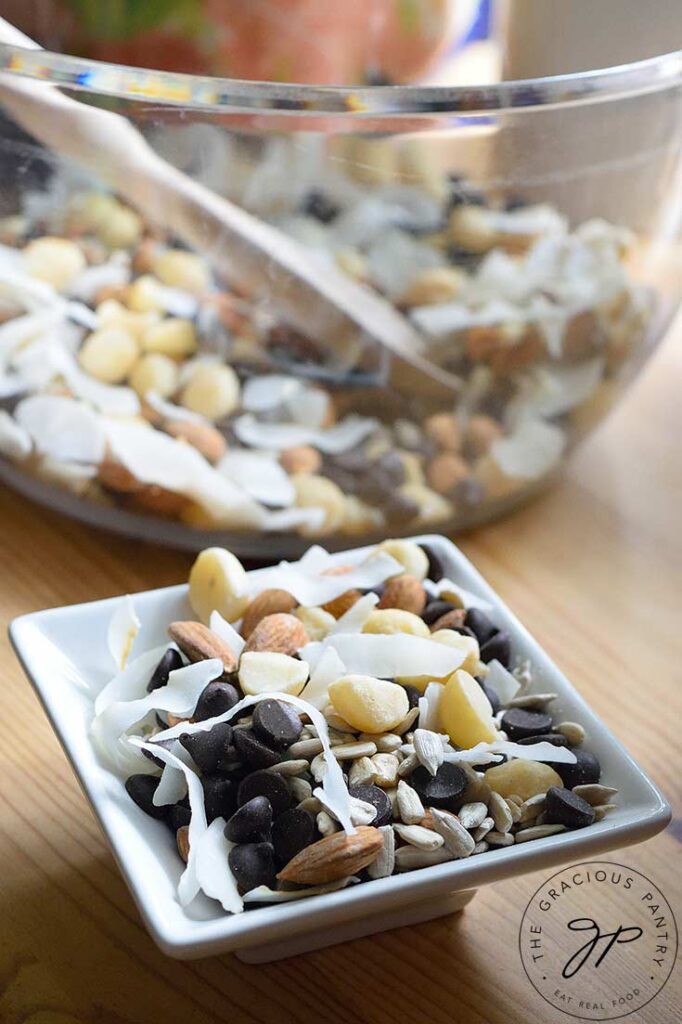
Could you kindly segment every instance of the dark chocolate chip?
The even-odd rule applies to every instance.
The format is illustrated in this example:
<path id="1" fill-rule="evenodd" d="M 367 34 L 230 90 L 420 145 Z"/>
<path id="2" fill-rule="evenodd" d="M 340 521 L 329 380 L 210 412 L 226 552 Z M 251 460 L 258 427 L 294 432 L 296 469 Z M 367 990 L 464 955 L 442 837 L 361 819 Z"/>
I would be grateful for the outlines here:
<path id="1" fill-rule="evenodd" d="M 566 747 L 569 745 L 566 737 L 562 734 L 549 732 L 540 735 L 527 736 L 515 741 L 522 745 L 530 745 L 534 743 L 547 742 L 557 747 Z"/>
<path id="2" fill-rule="evenodd" d="M 405 481 L 405 469 L 403 461 L 396 451 L 388 451 L 379 458 L 372 469 L 374 473 L 377 469 L 381 477 L 390 487 L 396 488 L 401 486 Z"/>
<path id="3" fill-rule="evenodd" d="M 253 730 L 260 739 L 269 746 L 278 750 L 284 750 L 299 739 L 302 729 L 302 725 L 298 712 L 290 705 L 275 699 L 267 699 L 257 703 L 253 711 Z"/>
<path id="4" fill-rule="evenodd" d="M 179 803 L 171 805 L 168 809 L 168 813 L 166 821 L 172 832 L 176 832 L 181 827 L 189 825 L 191 818 L 191 812 L 190 808 Z"/>
<path id="5" fill-rule="evenodd" d="M 270 841 L 273 816 L 272 807 L 268 799 L 263 796 L 256 796 L 241 806 L 228 820 L 224 830 L 225 838 L 234 843 L 250 843 Z"/>
<path id="6" fill-rule="evenodd" d="M 398 525 L 405 525 L 415 519 L 419 513 L 420 509 L 418 504 L 412 499 L 400 493 L 396 493 L 383 496 L 383 511 L 388 522 Z"/>
<path id="7" fill-rule="evenodd" d="M 509 667 L 511 655 L 511 641 L 509 635 L 505 631 L 500 631 L 496 633 L 481 646 L 480 653 L 481 660 L 486 664 L 493 660 L 498 660 L 505 668 Z"/>
<path id="8" fill-rule="evenodd" d="M 417 688 L 409 685 L 405 685 L 403 686 L 408 698 L 408 704 L 410 709 L 418 707 L 419 700 L 422 694 Z"/>
<path id="9" fill-rule="evenodd" d="M 179 652 L 173 648 L 168 648 L 160 660 L 155 669 L 147 686 L 147 692 L 151 692 L 163 686 L 167 685 L 169 676 L 171 671 L 175 671 L 183 666 L 183 661 Z"/>
<path id="10" fill-rule="evenodd" d="M 167 806 L 156 807 L 153 803 L 153 796 L 159 784 L 159 777 L 141 773 L 131 775 L 126 779 L 125 787 L 128 794 L 138 807 L 148 815 L 158 820 L 165 820 L 168 810 Z"/>
<path id="11" fill-rule="evenodd" d="M 378 827 L 388 824 L 392 818 L 392 807 L 391 802 L 384 790 L 372 784 L 367 785 L 361 784 L 349 786 L 349 792 L 351 796 L 364 801 L 376 807 L 377 815 L 370 825 Z"/>
<path id="12" fill-rule="evenodd" d="M 326 225 L 336 218 L 340 211 L 340 207 L 323 192 L 318 189 L 312 189 L 305 197 L 301 205 L 301 212 L 320 221 Z"/>
<path id="13" fill-rule="evenodd" d="M 514 742 L 524 738 L 550 732 L 552 725 L 551 716 L 543 712 L 517 707 L 506 710 L 502 718 L 502 728 L 507 734 L 510 741 Z"/>
<path id="14" fill-rule="evenodd" d="M 441 599 L 435 599 L 428 602 L 425 607 L 421 617 L 427 625 L 431 625 L 444 615 L 456 609 L 452 603 Z"/>
<path id="15" fill-rule="evenodd" d="M 209 823 L 217 817 L 229 818 L 236 808 L 237 796 L 237 786 L 235 781 L 229 776 L 223 773 L 216 773 L 209 775 L 205 775 L 202 779 L 206 815 Z"/>
<path id="16" fill-rule="evenodd" d="M 477 677 L 476 677 L 491 706 L 492 710 L 495 715 L 501 710 L 501 701 L 496 691 L 483 680 Z"/>
<path id="17" fill-rule="evenodd" d="M 464 625 L 459 626 L 455 625 L 453 625 L 444 628 L 448 628 L 457 633 L 461 635 L 468 636 L 476 639 L 475 633 L 468 627 Z"/>
<path id="18" fill-rule="evenodd" d="M 424 766 L 419 766 L 409 777 L 409 783 L 416 790 L 425 805 L 455 811 L 459 808 L 460 798 L 468 785 L 468 778 L 464 770 L 455 764 L 446 762 L 441 765 L 433 777 Z"/>
<path id="19" fill-rule="evenodd" d="M 561 777 L 566 788 L 571 789 L 578 785 L 595 783 L 599 782 L 601 770 L 597 757 L 588 751 L 578 750 L 572 750 L 576 757 L 576 763 L 568 764 L 561 762 L 554 763 L 553 766 Z"/>
<path id="20" fill-rule="evenodd" d="M 433 547 L 427 544 L 422 544 L 421 546 L 428 559 L 428 566 L 427 575 L 430 580 L 437 583 L 444 577 L 445 573 L 442 561 L 433 548 Z"/>
<path id="21" fill-rule="evenodd" d="M 146 758 L 159 767 L 164 768 L 165 766 L 165 762 L 150 751 L 143 748 L 142 753 Z M 175 741 L 174 739 L 169 739 L 156 742 L 154 745 L 162 748 L 168 750 L 172 747 Z M 167 728 L 167 724 L 164 724 L 163 728 Z"/>
<path id="22" fill-rule="evenodd" d="M 582 798 L 568 789 L 553 786 L 546 791 L 546 801 L 544 819 L 547 824 L 562 824 L 569 828 L 581 828 L 591 825 L 595 819 L 595 809 Z"/>
<path id="23" fill-rule="evenodd" d="M 303 849 L 314 841 L 317 835 L 315 820 L 311 813 L 303 809 L 296 807 L 286 811 L 277 818 L 272 830 L 272 841 L 278 862 L 283 865 L 287 863 Z"/>
<path id="24" fill-rule="evenodd" d="M 222 714 L 230 710 L 239 701 L 240 696 L 235 686 L 230 683 L 218 680 L 208 683 L 202 692 L 197 703 L 193 716 L 194 721 L 204 721 Z"/>
<path id="25" fill-rule="evenodd" d="M 245 777 L 239 785 L 238 796 L 238 805 L 242 806 L 256 796 L 265 796 L 270 801 L 275 817 L 289 809 L 292 802 L 288 787 L 282 776 L 268 770 L 258 770 Z"/>
<path id="26" fill-rule="evenodd" d="M 226 722 L 215 724 L 210 730 L 182 734 L 179 738 L 181 745 L 185 748 L 202 772 L 209 773 L 225 770 L 230 761 L 234 759 L 231 746 L 233 733 L 232 726 Z"/>
<path id="27" fill-rule="evenodd" d="M 483 486 L 479 481 L 472 477 L 468 477 L 459 481 L 455 486 L 453 490 L 452 495 L 454 502 L 458 507 L 472 507 L 481 503 L 485 497 L 485 490 Z"/>
<path id="28" fill-rule="evenodd" d="M 269 768 L 278 763 L 281 759 L 280 753 L 273 750 L 257 738 L 252 730 L 244 729 L 236 729 L 234 733 L 234 745 L 239 759 L 246 763 L 250 769 Z"/>
<path id="29" fill-rule="evenodd" d="M 233 847 L 228 856 L 229 865 L 238 887 L 240 893 L 243 894 L 259 886 L 264 885 L 270 888 L 274 886 L 276 878 L 276 867 L 273 847 L 270 843 L 264 842 L 246 844 Z"/>
<path id="30" fill-rule="evenodd" d="M 485 644 L 497 631 L 497 627 L 493 624 L 487 615 L 479 609 L 471 608 L 466 611 L 464 623 L 468 628 L 472 630 L 481 645 Z"/>

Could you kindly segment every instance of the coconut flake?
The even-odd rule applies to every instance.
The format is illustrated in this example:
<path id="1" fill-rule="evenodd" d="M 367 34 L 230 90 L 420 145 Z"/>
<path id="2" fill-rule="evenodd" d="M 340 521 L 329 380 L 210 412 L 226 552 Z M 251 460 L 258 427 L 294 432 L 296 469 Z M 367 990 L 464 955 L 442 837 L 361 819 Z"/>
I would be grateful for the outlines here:
<path id="1" fill-rule="evenodd" d="M 198 300 L 191 294 L 181 289 L 159 284 L 155 284 L 155 295 L 164 311 L 172 316 L 191 319 L 196 316 L 198 308 Z"/>
<path id="2" fill-rule="evenodd" d="M 294 529 L 305 529 L 311 533 L 319 532 L 322 528 L 327 515 L 324 509 L 316 507 L 296 508 L 273 509 L 266 509 L 262 510 L 261 527 L 263 531 L 279 532 Z"/>
<path id="3" fill-rule="evenodd" d="M 308 682 L 301 693 L 301 697 L 318 709 L 322 710 L 329 701 L 328 688 L 331 683 L 346 674 L 346 667 L 333 647 L 329 647 L 321 652 L 312 671 Z"/>
<path id="4" fill-rule="evenodd" d="M 187 785 L 184 773 L 171 764 L 166 763 L 163 768 L 159 783 L 152 797 L 152 804 L 160 807 L 172 805 L 184 798 L 187 792 Z M 177 757 L 193 770 L 195 769 L 194 762 L 179 740 L 175 740 L 169 749 Z"/>
<path id="5" fill-rule="evenodd" d="M 505 475 L 511 478 L 528 479 L 537 479 L 545 475 L 558 463 L 566 444 L 566 436 L 560 428 L 540 420 L 524 419 L 512 434 L 495 441 L 491 447 L 490 454 Z"/>
<path id="6" fill-rule="evenodd" d="M 392 299 L 399 299 L 416 276 L 421 272 L 446 265 L 445 259 L 434 246 L 419 240 L 409 233 L 395 228 L 380 235 L 374 242 L 368 252 L 369 273 L 373 282 Z"/>
<path id="7" fill-rule="evenodd" d="M 71 281 L 68 291 L 73 298 L 86 302 L 93 302 L 98 292 L 104 287 L 118 288 L 127 285 L 130 279 L 130 262 L 126 254 L 118 252 L 113 254 L 106 262 L 88 267 Z"/>
<path id="8" fill-rule="evenodd" d="M 310 563 L 301 562 L 293 563 L 283 561 L 276 566 L 247 573 L 245 594 L 252 595 L 269 588 L 283 589 L 292 594 L 300 604 L 308 607 L 322 605 L 332 600 L 349 589 L 371 589 L 391 577 L 401 573 L 403 569 L 399 562 L 383 551 L 342 575 L 321 575 L 319 571 L 309 568 Z"/>
<path id="9" fill-rule="evenodd" d="M 225 620 L 218 610 L 213 610 L 210 615 L 209 624 L 209 629 L 226 642 L 233 652 L 236 658 L 239 658 L 245 645 L 246 641 L 227 620 Z"/>
<path id="10" fill-rule="evenodd" d="M 550 417 L 562 415 L 587 400 L 597 387 L 603 377 L 604 360 L 599 356 L 574 366 L 550 367 L 538 368 L 531 379 L 529 392 L 524 395 L 524 408 L 542 417 Z"/>
<path id="11" fill-rule="evenodd" d="M 16 422 L 30 434 L 38 452 L 64 462 L 80 462 L 88 464 L 99 464 L 104 458 L 106 442 L 99 418 L 95 413 L 84 405 L 67 397 L 55 395 L 35 395 L 22 400 L 15 410 Z"/>
<path id="12" fill-rule="evenodd" d="M 297 378 L 285 375 L 272 374 L 264 376 L 258 376 L 250 378 L 245 382 L 241 400 L 242 408 L 247 412 L 255 413 L 268 411 L 278 408 L 298 394 L 302 388 L 302 382 Z"/>
<path id="13" fill-rule="evenodd" d="M 153 672 L 161 658 L 171 644 L 165 644 L 146 652 L 126 664 L 123 670 L 117 673 L 103 688 L 95 699 L 94 709 L 97 715 L 112 703 L 136 700 L 143 697 Z"/>
<path id="14" fill-rule="evenodd" d="M 201 722 L 184 722 L 157 734 L 153 739 L 154 743 L 169 739 L 174 739 L 184 733 L 191 734 L 209 730 L 219 723 L 229 721 L 243 710 L 265 699 L 273 699 L 292 704 L 308 715 L 316 728 L 318 736 L 323 745 L 323 751 L 327 769 L 324 776 L 323 785 L 326 800 L 346 832 L 351 833 L 355 831 L 351 821 L 350 798 L 339 763 L 332 753 L 326 719 L 317 708 L 300 697 L 289 694 L 274 692 L 246 696 L 229 710 L 218 716 Z"/>
<path id="15" fill-rule="evenodd" d="M 342 453 L 358 446 L 374 431 L 377 425 L 377 419 L 353 415 L 347 417 L 335 425 L 326 429 L 313 429 L 300 425 L 289 423 L 261 423 L 251 414 L 246 414 L 237 418 L 232 425 L 236 436 L 241 443 L 253 448 L 279 451 L 296 446 L 309 444 L 330 455 Z"/>
<path id="16" fill-rule="evenodd" d="M 339 618 L 331 628 L 328 635 L 360 633 L 371 613 L 379 601 L 379 596 L 373 591 L 362 596 L 350 609 Z"/>
<path id="17" fill-rule="evenodd" d="M 440 725 L 440 710 L 439 712 L 440 701 L 444 692 L 444 686 L 436 682 L 432 682 L 427 684 L 423 694 L 418 700 L 419 714 L 418 724 L 420 729 L 438 732 Z"/>
<path id="18" fill-rule="evenodd" d="M 169 401 L 163 399 L 154 391 L 149 391 L 145 393 L 145 400 L 152 409 L 165 419 L 172 421 L 185 421 L 202 424 L 208 423 L 206 417 Z"/>
<path id="19" fill-rule="evenodd" d="M 15 422 L 11 415 L 5 410 L 0 410 L 0 453 L 16 461 L 25 459 L 32 452 L 32 441 L 29 432 L 23 427 Z"/>
<path id="20" fill-rule="evenodd" d="M 107 638 L 108 649 L 115 663 L 121 671 L 125 668 L 133 643 L 141 625 L 140 619 L 137 615 L 130 594 L 126 596 L 116 603 L 116 607 L 109 623 Z"/>
<path id="21" fill-rule="evenodd" d="M 461 606 L 466 609 L 475 608 L 484 611 L 491 611 L 494 606 L 490 601 L 480 597 L 457 583 L 448 578 L 444 577 L 438 583 L 434 583 L 428 580 L 424 580 L 424 586 L 431 595 L 435 597 L 439 597 L 443 594 L 448 593 L 455 595 L 461 603 Z"/>
<path id="22" fill-rule="evenodd" d="M 235 878 L 229 866 L 229 853 L 235 845 L 226 839 L 224 832 L 226 822 L 224 818 L 218 816 L 200 836 L 195 858 L 195 870 L 197 882 L 205 895 L 220 902 L 224 910 L 231 913 L 241 913 L 244 908 Z"/>
<path id="23" fill-rule="evenodd" d="M 188 833 L 189 847 L 188 862 L 178 884 L 178 896 L 180 904 L 184 907 L 190 904 L 202 888 L 197 877 L 196 860 L 202 837 L 206 832 L 208 827 L 205 810 L 203 788 L 200 780 L 196 773 L 174 754 L 162 747 L 144 741 L 137 737 L 127 737 L 127 743 L 143 751 L 147 751 L 159 759 L 181 771 L 186 778 L 191 814 Z M 223 870 L 228 871 L 226 859 Z"/>
<path id="24" fill-rule="evenodd" d="M 566 747 L 557 747 L 546 741 L 525 745 L 503 740 L 497 740 L 490 743 L 481 743 L 466 751 L 459 751 L 455 753 L 454 757 L 463 754 L 471 756 L 471 763 L 480 763 L 475 759 L 480 753 L 503 754 L 508 757 L 543 762 L 551 761 L 572 764 L 577 762 L 576 755 Z M 453 755 L 448 753 L 445 760 L 453 760 Z"/>
<path id="25" fill-rule="evenodd" d="M 301 889 L 289 890 L 274 890 L 264 885 L 254 888 L 244 895 L 243 899 L 244 903 L 257 903 L 261 902 L 272 903 L 282 903 L 300 899 L 306 897 L 325 894 L 337 891 L 360 880 L 355 876 L 349 876 L 342 879 L 323 885 Z"/>
<path id="26" fill-rule="evenodd" d="M 499 698 L 501 703 L 505 705 L 514 697 L 521 687 L 520 683 L 496 658 L 488 663 L 488 673 L 485 678 L 486 686 L 490 686 Z"/>
<path id="27" fill-rule="evenodd" d="M 316 430 L 321 429 L 328 418 L 331 402 L 330 394 L 320 388 L 314 387 L 302 387 L 300 391 L 287 399 L 285 403 L 291 418 L 298 424 L 307 428 Z"/>
<path id="28" fill-rule="evenodd" d="M 325 649 L 331 647 L 336 650 L 348 673 L 366 675 L 387 679 L 423 675 L 439 679 L 458 669 L 465 659 L 464 652 L 425 638 L 400 633 L 390 634 L 343 634 L 327 636 L 320 644 Z M 305 645 L 299 655 L 308 662 L 308 650 L 311 645 Z M 313 657 L 318 653 L 314 649 Z"/>
<path id="29" fill-rule="evenodd" d="M 295 499 L 295 489 L 289 477 L 276 458 L 265 453 L 248 450 L 228 450 L 217 466 L 217 471 L 240 487 L 255 499 L 267 505 L 278 507 L 290 507 Z"/>

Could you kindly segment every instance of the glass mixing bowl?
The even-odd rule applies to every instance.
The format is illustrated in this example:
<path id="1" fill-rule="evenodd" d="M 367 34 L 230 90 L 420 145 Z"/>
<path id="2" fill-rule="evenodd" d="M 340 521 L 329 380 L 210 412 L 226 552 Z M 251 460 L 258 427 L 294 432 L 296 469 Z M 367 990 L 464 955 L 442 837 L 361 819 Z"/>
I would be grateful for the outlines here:
<path id="1" fill-rule="evenodd" d="M 361 336 L 350 339 L 343 353 L 329 347 L 324 334 L 291 326 L 268 289 L 249 294 L 214 264 L 216 239 L 190 251 L 184 241 L 26 134 L 6 113 L 2 122 L 0 220 L 0 472 L 5 481 L 46 504 L 103 527 L 191 549 L 219 542 L 246 556 L 297 555 L 317 537 L 330 549 L 433 527 L 453 532 L 509 510 L 551 481 L 576 442 L 605 414 L 657 344 L 680 303 L 682 273 L 679 242 L 682 211 L 682 53 L 577 75 L 470 88 L 378 86 L 355 89 L 239 81 L 157 72 L 2 46 L 0 65 L 8 74 L 56 83 L 82 101 L 115 110 L 133 122 L 156 151 L 193 178 L 279 228 L 313 254 L 320 267 L 334 266 L 383 296 L 419 330 L 428 360 L 457 379 L 448 395 L 408 375 L 391 374 L 391 354 Z"/>

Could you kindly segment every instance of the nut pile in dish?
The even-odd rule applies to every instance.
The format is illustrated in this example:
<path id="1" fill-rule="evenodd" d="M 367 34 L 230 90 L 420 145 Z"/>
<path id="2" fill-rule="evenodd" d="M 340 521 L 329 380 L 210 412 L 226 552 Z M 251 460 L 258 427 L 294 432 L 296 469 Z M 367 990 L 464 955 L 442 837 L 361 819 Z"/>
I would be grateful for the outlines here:
<path id="1" fill-rule="evenodd" d="M 532 488 L 556 468 L 576 431 L 614 396 L 618 371 L 641 347 L 651 311 L 650 295 L 633 283 L 627 270 L 628 234 L 597 219 L 572 228 L 553 207 L 482 194 L 458 177 L 406 184 L 354 180 L 311 162 L 290 175 L 282 147 L 250 170 L 238 200 L 394 303 L 423 334 L 428 358 L 461 379 L 461 390 L 449 405 L 425 395 L 398 393 L 385 385 L 375 352 L 361 345 L 348 367 L 335 366 L 322 338 L 305 337 L 277 319 L 265 298 L 240 294 L 212 271 L 205 254 L 193 253 L 111 195 L 80 191 L 68 197 L 58 181 L 46 197 L 27 195 L 23 211 L 0 222 L 0 451 L 25 471 L 103 505 L 166 517 L 197 528 L 367 537 L 406 532 L 428 523 L 470 520 L 489 505 Z"/>
<path id="2" fill-rule="evenodd" d="M 125 661 L 139 625 L 129 600 L 118 605 L 109 632 L 110 647 L 122 668 L 96 699 L 92 732 L 98 751 L 126 780 L 127 793 L 143 811 L 167 825 L 187 866 L 180 881 L 179 899 L 185 905 L 201 891 L 234 913 L 253 903 L 283 901 L 526 842 L 591 825 L 607 813 L 616 790 L 601 784 L 599 760 L 583 746 L 584 728 L 551 711 L 556 694 L 534 692 L 531 665 L 517 664 L 509 635 L 495 624 L 488 604 L 445 576 L 435 552 L 412 541 L 393 539 L 343 562 L 314 547 L 299 561 L 248 573 L 226 549 L 206 549 L 196 560 L 189 579 L 189 600 L 199 619 L 169 623 L 170 643 Z"/>

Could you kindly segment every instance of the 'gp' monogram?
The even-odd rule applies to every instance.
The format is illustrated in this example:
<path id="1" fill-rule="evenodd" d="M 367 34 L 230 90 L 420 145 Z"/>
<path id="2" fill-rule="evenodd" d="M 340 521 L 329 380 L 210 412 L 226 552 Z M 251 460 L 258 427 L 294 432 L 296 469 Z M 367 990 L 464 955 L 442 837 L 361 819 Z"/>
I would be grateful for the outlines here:
<path id="1" fill-rule="evenodd" d="M 609 940 L 594 962 L 594 967 L 599 967 L 612 947 L 618 944 L 627 944 L 635 941 L 643 935 L 643 929 L 639 927 L 628 927 L 620 926 L 612 933 L 601 933 L 599 927 L 593 919 L 587 918 L 576 918 L 566 924 L 571 931 L 592 931 L 593 935 L 567 962 L 562 971 L 562 976 L 566 979 L 571 978 L 577 974 L 587 962 L 600 940 Z"/>

